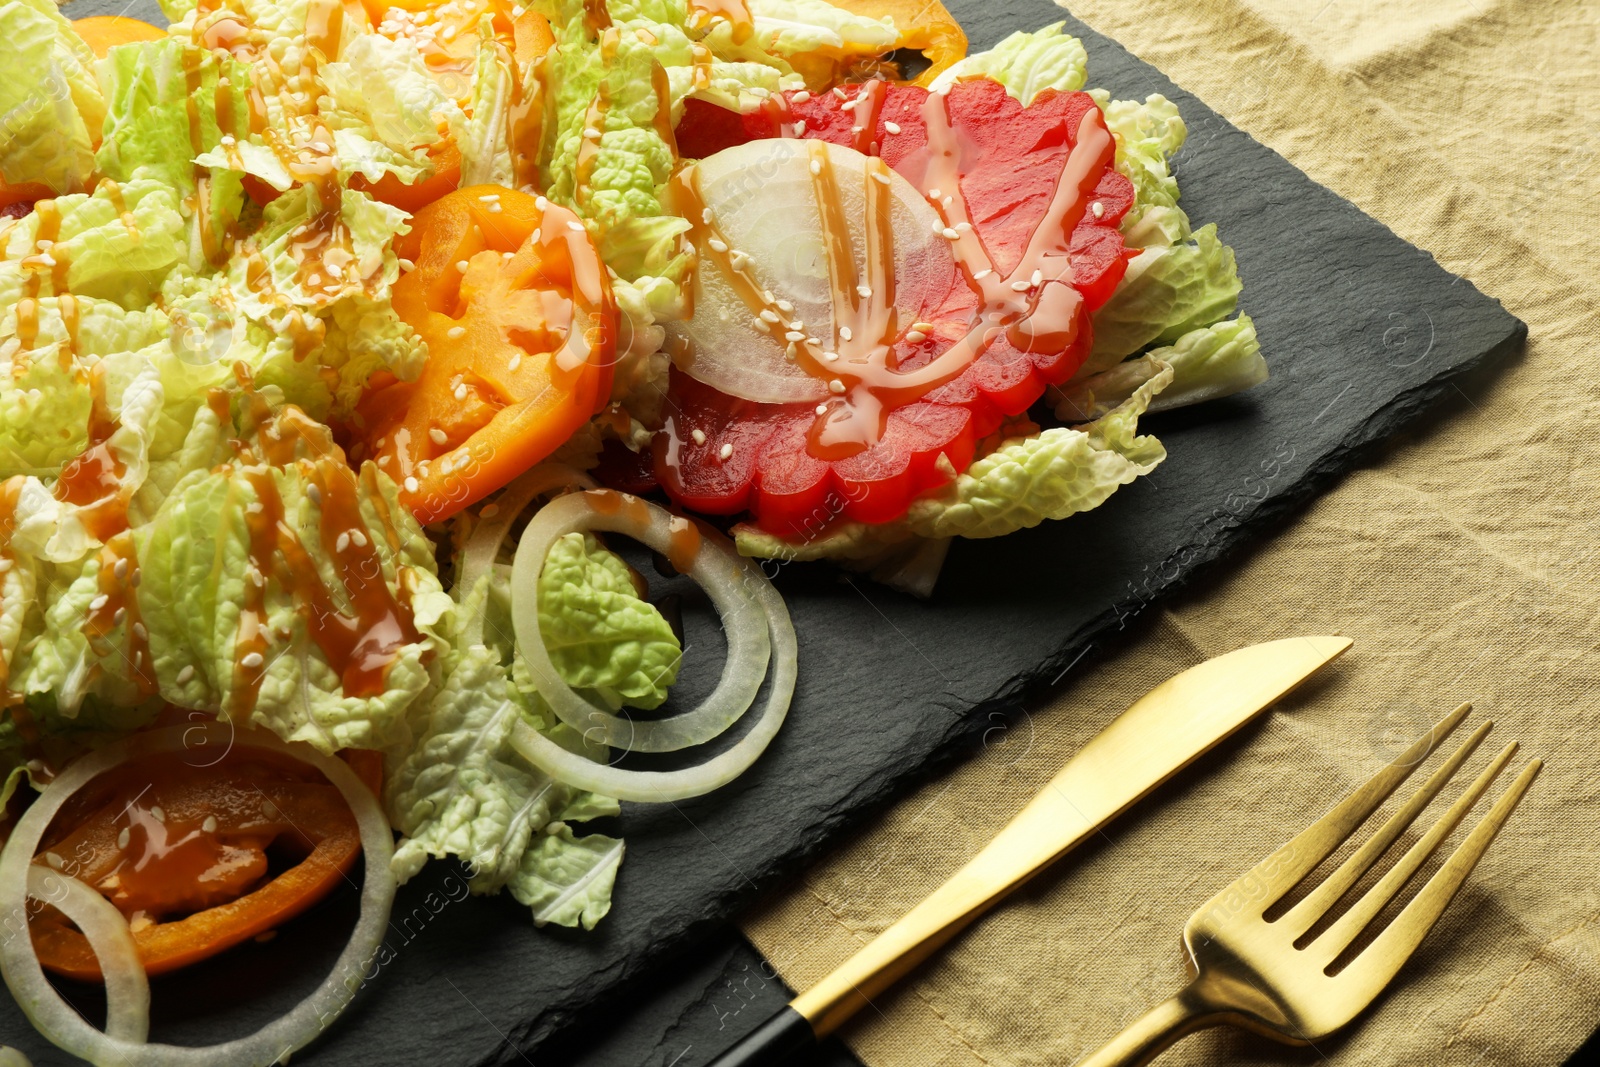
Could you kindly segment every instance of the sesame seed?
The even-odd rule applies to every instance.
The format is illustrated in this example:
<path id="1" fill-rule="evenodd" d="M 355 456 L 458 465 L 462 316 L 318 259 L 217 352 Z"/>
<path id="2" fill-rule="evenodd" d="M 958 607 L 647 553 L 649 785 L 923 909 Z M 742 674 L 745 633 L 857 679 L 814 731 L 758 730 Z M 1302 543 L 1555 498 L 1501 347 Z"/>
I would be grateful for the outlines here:
<path id="1" fill-rule="evenodd" d="M 934 328 L 932 324 L 921 320 L 912 323 L 911 329 L 923 332 L 931 332 Z"/>
<path id="2" fill-rule="evenodd" d="M 500 510 L 499 505 L 491 502 L 480 510 L 480 517 L 486 519 L 491 518 L 498 514 Z"/>
<path id="3" fill-rule="evenodd" d="M 802 119 L 796 121 L 794 124 L 794 134 L 797 138 L 803 136 L 806 130 L 806 121 Z"/>
<path id="4" fill-rule="evenodd" d="M 724 443 L 719 450 L 719 458 L 725 461 L 730 458 L 733 453 L 733 446 L 729 443 Z"/>
<path id="5" fill-rule="evenodd" d="M 990 268 L 984 268 L 972 274 L 975 280 L 981 280 L 988 277 L 995 272 Z"/>
<path id="6" fill-rule="evenodd" d="M 945 238 L 953 241 L 958 240 L 960 236 L 960 232 L 953 228 L 949 227 L 945 227 L 940 232 Z"/>
<path id="7" fill-rule="evenodd" d="M 313 483 L 306 486 L 306 494 L 309 500 L 315 505 L 320 507 L 322 503 L 322 492 L 319 486 Z"/>
<path id="8" fill-rule="evenodd" d="M 847 95 L 842 87 L 837 86 L 833 88 L 832 92 L 834 96 L 841 100 L 847 99 Z"/>
<path id="9" fill-rule="evenodd" d="M 115 577 L 120 581 L 126 579 L 129 569 L 129 562 L 127 558 L 119 558 L 114 565 L 113 569 Z"/>
<path id="10" fill-rule="evenodd" d="M 106 594 L 101 594 L 92 599 L 89 606 L 92 612 L 97 612 L 103 609 L 109 602 L 109 598 Z"/>
<path id="11" fill-rule="evenodd" d="M 1091 213 L 1098 219 L 1104 217 L 1105 210 L 1101 201 L 1093 201 L 1090 206 Z"/>
<path id="12" fill-rule="evenodd" d="M 888 186 L 892 184 L 892 180 L 887 173 L 874 170 L 869 172 L 871 177 L 876 181 L 883 185 Z"/>
<path id="13" fill-rule="evenodd" d="M 117 845 L 120 850 L 126 850 L 129 846 L 131 842 L 131 837 L 130 828 L 125 827 L 120 832 L 117 839 Z"/>
<path id="14" fill-rule="evenodd" d="M 792 303 L 783 299 L 776 301 L 776 306 L 778 310 L 786 314 L 792 314 L 795 309 Z"/>
<path id="15" fill-rule="evenodd" d="M 786 324 L 789 330 L 798 330 L 803 331 L 805 327 L 803 320 L 797 319 Z"/>
<path id="16" fill-rule="evenodd" d="M 185 685 L 193 679 L 195 674 L 195 668 L 191 665 L 185 665 L 179 672 L 176 677 L 176 681 L 178 685 Z"/>
<path id="17" fill-rule="evenodd" d="M 466 260 L 461 260 L 456 262 L 456 269 L 461 273 L 466 273 L 469 267 L 469 262 Z"/>
<path id="18" fill-rule="evenodd" d="M 901 133 L 901 128 L 899 124 L 895 122 L 886 120 L 884 123 L 885 130 L 890 134 L 897 134 Z"/>
<path id="19" fill-rule="evenodd" d="M 846 99 L 840 106 L 840 111 L 853 111 L 861 101 L 858 99 Z"/>
<path id="20" fill-rule="evenodd" d="M 542 195 L 536 196 L 536 208 L 542 213 L 548 210 L 550 203 L 548 199 Z"/>
<path id="21" fill-rule="evenodd" d="M 724 254 L 728 252 L 729 246 L 719 238 L 713 237 L 708 240 L 708 245 L 715 253 Z"/>
<path id="22" fill-rule="evenodd" d="M 467 398 L 468 392 L 466 385 L 463 383 L 457 385 L 453 392 L 453 396 L 459 401 L 463 401 Z"/>
<path id="23" fill-rule="evenodd" d="M 817 160 L 811 160 L 809 166 L 810 170 L 813 175 L 820 175 L 822 170 L 821 162 Z"/>
<path id="24" fill-rule="evenodd" d="M 927 199 L 938 200 L 941 198 L 941 190 L 938 188 L 932 188 L 926 192 Z"/>
<path id="25" fill-rule="evenodd" d="M 519 367 L 523 358 L 521 353 L 517 353 L 512 356 L 508 362 L 508 370 L 515 372 Z"/>
<path id="26" fill-rule="evenodd" d="M 702 220 L 705 225 L 712 225 L 714 222 L 714 215 L 713 210 L 709 207 L 705 207 L 702 212 Z"/>
<path id="27" fill-rule="evenodd" d="M 402 258 L 397 261 L 400 268 L 405 271 L 410 271 L 415 269 L 415 265 L 413 261 L 409 259 Z"/>
<path id="28" fill-rule="evenodd" d="M 335 551 L 341 553 L 348 550 L 350 543 L 349 532 L 341 532 L 336 540 Z"/>
<path id="29" fill-rule="evenodd" d="M 515 253 L 510 251 L 502 252 L 502 260 L 508 262 L 514 258 Z"/>
<path id="30" fill-rule="evenodd" d="M 852 125 L 851 130 L 852 134 L 859 134 L 863 132 L 865 128 L 864 125 Z"/>
<path id="31" fill-rule="evenodd" d="M 45 859 L 50 866 L 58 871 L 63 869 L 65 865 L 65 861 L 57 854 L 53 852 L 46 852 Z"/>
<path id="32" fill-rule="evenodd" d="M 586 127 L 583 131 L 583 135 L 585 139 L 598 142 L 601 138 L 601 131 L 594 127 Z"/>
<path id="33" fill-rule="evenodd" d="M 864 299 L 869 299 L 872 295 L 872 291 L 870 287 L 865 285 L 857 285 L 857 293 Z"/>
<path id="34" fill-rule="evenodd" d="M 151 810 L 151 815 L 159 822 L 166 822 L 166 814 L 160 806 L 153 806 Z"/>
<path id="35" fill-rule="evenodd" d="M 446 332 L 446 336 L 452 340 L 461 338 L 467 333 L 466 328 L 461 326 L 450 327 Z"/>
<path id="36" fill-rule="evenodd" d="M 219 823 L 215 816 L 207 816 L 202 825 L 203 832 L 208 833 L 216 833 L 219 827 Z"/>
<path id="37" fill-rule="evenodd" d="M 240 659 L 241 666 L 248 670 L 253 670 L 261 668 L 264 664 L 264 658 L 261 653 L 252 651 Z"/>
<path id="38" fill-rule="evenodd" d="M 934 234 L 942 234 L 946 227 L 942 221 L 936 219 L 931 224 L 931 229 Z"/>
<path id="39" fill-rule="evenodd" d="M 428 436 L 433 443 L 437 445 L 444 445 L 447 440 L 447 435 L 440 429 L 435 427 L 428 430 Z"/>
<path id="40" fill-rule="evenodd" d="M 488 212 L 493 213 L 502 213 L 502 207 L 500 203 L 495 202 L 488 205 L 487 208 Z"/>
<path id="41" fill-rule="evenodd" d="M 853 332 L 849 326 L 841 326 L 838 331 L 841 338 L 846 341 L 852 340 L 853 336 Z"/>
<path id="42" fill-rule="evenodd" d="M 910 343 L 917 344 L 925 340 L 926 336 L 922 331 L 912 330 L 906 334 L 906 340 Z"/>
<path id="43" fill-rule="evenodd" d="M 1024 292 L 1032 287 L 1028 281 L 1024 280 L 1012 281 L 1010 288 L 1014 291 L 1019 292 Z"/>
<path id="44" fill-rule="evenodd" d="M 760 319 L 771 324 L 778 324 L 781 320 L 780 316 L 771 309 L 763 309 L 760 313 Z"/>
<path id="45" fill-rule="evenodd" d="M 360 529 L 352 529 L 350 532 L 352 542 L 358 547 L 366 547 L 368 543 L 368 538 Z"/>
<path id="46" fill-rule="evenodd" d="M 791 330 L 785 333 L 785 340 L 797 343 L 806 340 L 806 335 L 801 331 Z"/>
<path id="47" fill-rule="evenodd" d="M 580 222 L 574 221 L 569 221 L 568 224 L 569 229 L 576 232 L 584 232 L 584 227 Z"/>
<path id="48" fill-rule="evenodd" d="M 701 429 L 696 428 L 691 431 L 691 437 L 696 445 L 704 445 L 706 441 L 706 435 Z"/>
<path id="49" fill-rule="evenodd" d="M 791 102 L 797 104 L 802 104 L 806 102 L 811 98 L 811 94 L 807 91 L 801 90 L 794 93 L 791 97 Z"/>
<path id="50" fill-rule="evenodd" d="M 841 379 L 832 379 L 829 383 L 828 387 L 830 392 L 836 395 L 842 395 L 845 391 L 845 386 Z"/>
<path id="51" fill-rule="evenodd" d="M 956 224 L 954 228 L 959 231 L 969 231 L 973 229 L 972 224 L 966 221 L 961 221 Z"/>
<path id="52" fill-rule="evenodd" d="M 404 481 L 404 487 L 407 492 L 414 493 L 418 491 L 419 483 L 415 476 L 407 476 Z"/>
<path id="53" fill-rule="evenodd" d="M 820 344 L 819 338 L 807 335 L 804 340 L 807 344 L 812 346 L 816 346 Z"/>
<path id="54" fill-rule="evenodd" d="M 1036 268 L 1031 275 L 1031 285 L 1036 287 L 1042 284 L 1043 280 L 1042 270 Z"/>
<path id="55" fill-rule="evenodd" d="M 840 358 L 838 353 L 833 351 L 826 351 L 822 353 L 824 360 L 831 362 L 836 361 Z"/>

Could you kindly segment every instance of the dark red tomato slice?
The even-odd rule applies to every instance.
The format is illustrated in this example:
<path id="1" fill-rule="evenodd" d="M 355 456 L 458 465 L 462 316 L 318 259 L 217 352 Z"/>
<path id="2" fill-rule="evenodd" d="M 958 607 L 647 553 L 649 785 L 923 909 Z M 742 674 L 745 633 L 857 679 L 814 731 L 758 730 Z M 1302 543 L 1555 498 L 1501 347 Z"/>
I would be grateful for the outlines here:
<path id="1" fill-rule="evenodd" d="M 943 483 L 971 463 L 975 441 L 1036 402 L 1048 385 L 1064 382 L 1081 366 L 1091 347 L 1089 312 L 1101 306 L 1122 279 L 1128 257 L 1118 227 L 1134 198 L 1131 183 L 1113 169 L 1110 147 L 1104 147 L 1076 183 L 1078 207 L 1051 216 L 1074 145 L 1096 104 L 1087 94 L 1044 92 L 1026 109 L 996 83 L 984 79 L 956 84 L 944 102 L 948 125 L 930 148 L 928 93 L 920 88 L 877 84 L 782 101 L 745 116 L 691 100 L 677 132 L 682 154 L 701 157 L 751 140 L 800 134 L 880 156 L 914 186 L 929 192 L 936 153 L 954 137 L 961 195 L 972 226 L 998 277 L 1012 277 L 1054 218 L 1061 223 L 1054 240 L 1069 251 L 1068 273 L 1057 281 L 1032 278 L 1031 309 L 1055 299 L 1064 309 L 1051 331 L 1028 333 L 1026 321 L 991 319 L 995 299 L 957 268 L 950 279 L 917 279 L 917 292 L 896 293 L 903 318 L 918 317 L 914 333 L 902 333 L 894 348 L 896 371 L 911 372 L 931 364 L 965 338 L 982 334 L 980 352 L 961 373 L 887 413 L 879 439 L 854 455 L 823 458 L 814 441 L 820 410 L 811 404 L 761 404 L 734 398 L 678 372 L 672 376 L 670 417 L 653 448 L 657 477 L 670 496 L 686 507 L 719 515 L 750 511 L 760 526 L 782 537 L 799 538 L 840 519 L 880 523 L 900 517 L 915 497 Z"/>

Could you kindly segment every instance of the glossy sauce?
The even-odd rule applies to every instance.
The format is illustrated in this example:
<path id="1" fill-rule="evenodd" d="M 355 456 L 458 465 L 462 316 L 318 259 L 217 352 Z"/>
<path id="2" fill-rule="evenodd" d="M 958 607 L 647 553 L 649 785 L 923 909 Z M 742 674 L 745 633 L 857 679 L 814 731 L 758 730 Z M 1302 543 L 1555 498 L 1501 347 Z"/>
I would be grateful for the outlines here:
<path id="1" fill-rule="evenodd" d="M 586 195 L 590 189 L 593 171 L 601 146 L 601 137 L 590 137 L 588 131 L 593 130 L 604 136 L 606 118 L 610 105 L 610 91 L 608 81 L 602 80 L 593 99 L 585 113 L 580 143 L 574 165 L 574 188 L 578 195 Z"/>
<path id="2" fill-rule="evenodd" d="M 697 525 L 690 519 L 676 515 L 669 523 L 669 542 L 666 556 L 673 569 L 681 574 L 686 573 L 691 569 L 699 553 L 702 542 L 702 535 Z"/>
<path id="3" fill-rule="evenodd" d="M 745 0 L 689 0 L 689 27 L 696 30 L 709 29 L 714 19 L 722 19 L 730 25 L 734 43 L 741 44 L 750 38 L 754 30 L 752 15 Z"/>
<path id="4" fill-rule="evenodd" d="M 55 200 L 40 200 L 33 205 L 37 218 L 33 251 L 19 262 L 25 275 L 21 295 L 16 304 L 17 335 L 22 351 L 30 351 L 37 342 L 39 327 L 39 300 L 45 275 L 50 276 L 53 294 L 65 292 L 69 265 L 54 244 L 59 237 L 61 217 Z"/>
<path id="5" fill-rule="evenodd" d="M 138 564 L 131 531 L 125 530 L 112 536 L 101 548 L 98 558 L 98 596 L 92 601 L 85 623 L 84 631 L 97 655 L 106 658 L 112 654 L 112 650 L 95 648 L 96 644 L 105 645 L 120 630 L 126 635 L 121 652 L 140 697 L 149 698 L 158 693 L 159 688 L 148 642 L 148 633 L 142 621 L 136 591 L 138 580 Z"/>
<path id="6" fill-rule="evenodd" d="M 125 466 L 109 442 L 119 424 L 110 413 L 107 401 L 104 363 L 96 363 L 89 371 L 91 406 L 86 450 L 63 466 L 53 489 L 56 498 L 79 508 L 79 518 L 92 536 L 104 543 L 127 528 L 128 492 L 123 480 L 126 472 Z"/>

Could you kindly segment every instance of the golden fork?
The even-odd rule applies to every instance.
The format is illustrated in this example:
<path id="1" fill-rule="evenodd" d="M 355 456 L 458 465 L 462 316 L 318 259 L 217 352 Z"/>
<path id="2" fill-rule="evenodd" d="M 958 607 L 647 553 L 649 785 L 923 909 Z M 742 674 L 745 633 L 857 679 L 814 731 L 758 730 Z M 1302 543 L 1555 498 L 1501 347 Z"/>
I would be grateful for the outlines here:
<path id="1" fill-rule="evenodd" d="M 1267 914 L 1329 857 L 1463 720 L 1471 707 L 1465 703 L 1318 821 L 1202 906 L 1185 925 L 1184 938 L 1196 975 L 1185 988 L 1149 1011 L 1078 1067 L 1134 1067 L 1148 1063 L 1179 1038 L 1200 1029 L 1227 1023 L 1291 1044 L 1306 1045 L 1347 1024 L 1385 988 L 1440 917 L 1542 768 L 1542 761 L 1532 760 L 1473 830 L 1395 918 L 1369 942 L 1351 947 L 1443 842 L 1512 759 L 1518 744 L 1509 743 L 1426 833 L 1396 863 L 1329 924 L 1330 910 L 1345 898 L 1477 748 L 1494 724 L 1485 721 L 1365 843 L 1291 908 L 1269 920 Z"/>

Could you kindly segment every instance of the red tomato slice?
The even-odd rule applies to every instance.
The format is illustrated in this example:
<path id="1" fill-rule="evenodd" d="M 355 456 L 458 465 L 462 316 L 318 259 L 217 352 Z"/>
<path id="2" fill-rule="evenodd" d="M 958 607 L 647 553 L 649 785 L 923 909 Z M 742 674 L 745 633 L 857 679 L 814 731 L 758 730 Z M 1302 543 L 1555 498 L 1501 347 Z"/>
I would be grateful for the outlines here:
<path id="1" fill-rule="evenodd" d="M 896 293 L 896 307 L 923 318 L 915 334 L 901 334 L 894 348 L 896 372 L 925 368 L 964 339 L 982 335 L 978 354 L 961 373 L 887 413 L 879 439 L 854 455 L 824 459 L 813 441 L 821 409 L 812 404 L 760 404 L 728 396 L 679 372 L 672 375 L 670 417 L 654 443 L 657 477 L 670 496 L 683 506 L 720 515 L 750 511 L 759 525 L 780 537 L 806 536 L 839 519 L 879 523 L 900 517 L 914 498 L 966 469 L 977 441 L 1036 402 L 1049 385 L 1064 382 L 1080 368 L 1091 347 L 1089 313 L 1107 300 L 1125 272 L 1127 259 L 1118 226 L 1133 200 L 1132 184 L 1114 170 L 1110 136 L 1105 136 L 1076 184 L 1080 194 L 1060 218 L 1070 263 L 1066 279 L 1033 283 L 1037 308 L 1054 299 L 1062 309 L 1047 332 L 1030 331 L 1034 310 L 991 329 L 979 330 L 994 301 L 956 267 L 948 279 L 910 278 Z M 1071 163 L 1076 138 L 1100 119 L 1088 94 L 1044 92 L 1026 109 L 995 82 L 982 79 L 957 84 L 945 98 L 949 125 L 958 149 L 959 185 L 972 226 L 999 277 L 1014 274 L 1059 204 L 1058 188 Z M 926 190 L 935 152 L 926 124 L 927 91 L 912 86 L 851 86 L 777 105 L 744 117 L 692 99 L 677 132 L 682 154 L 701 157 L 750 140 L 795 134 L 877 154 L 914 185 Z"/>

